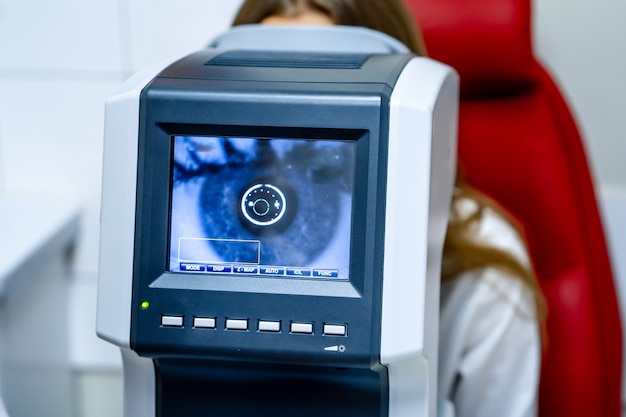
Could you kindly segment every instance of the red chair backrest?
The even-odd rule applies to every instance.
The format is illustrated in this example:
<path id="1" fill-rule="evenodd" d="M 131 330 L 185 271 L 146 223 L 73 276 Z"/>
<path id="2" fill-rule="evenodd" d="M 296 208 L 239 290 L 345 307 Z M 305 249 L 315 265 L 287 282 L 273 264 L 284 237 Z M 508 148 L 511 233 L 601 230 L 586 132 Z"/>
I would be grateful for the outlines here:
<path id="1" fill-rule="evenodd" d="M 548 305 L 547 344 L 542 366 L 539 410 L 542 417 L 616 417 L 620 416 L 622 346 L 620 318 L 609 259 L 593 186 L 581 138 L 572 116 L 555 83 L 534 57 L 531 39 L 531 0 L 406 0 L 422 30 L 429 56 L 454 67 L 460 74 L 462 95 L 459 126 L 459 163 L 469 183 L 497 201 L 519 221 L 528 242 L 531 258 Z"/>

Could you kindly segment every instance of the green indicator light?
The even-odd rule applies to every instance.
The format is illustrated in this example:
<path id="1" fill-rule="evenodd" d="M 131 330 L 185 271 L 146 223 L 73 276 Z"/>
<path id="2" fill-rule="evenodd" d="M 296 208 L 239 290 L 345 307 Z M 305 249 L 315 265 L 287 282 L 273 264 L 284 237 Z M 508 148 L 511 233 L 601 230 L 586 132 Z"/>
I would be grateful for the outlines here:
<path id="1" fill-rule="evenodd" d="M 150 305 L 151 304 L 147 301 L 142 301 L 140 305 L 141 309 L 144 310 L 148 309 Z"/>

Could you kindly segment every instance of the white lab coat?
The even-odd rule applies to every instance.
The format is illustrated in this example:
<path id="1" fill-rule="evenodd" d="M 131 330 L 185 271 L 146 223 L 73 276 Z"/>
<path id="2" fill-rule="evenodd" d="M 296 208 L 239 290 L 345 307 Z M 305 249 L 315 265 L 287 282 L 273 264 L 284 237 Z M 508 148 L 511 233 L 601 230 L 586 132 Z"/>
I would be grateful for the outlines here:
<path id="1" fill-rule="evenodd" d="M 540 363 L 540 336 L 532 294 L 522 281 L 495 268 L 465 274 L 442 286 L 438 386 L 439 417 L 525 417 L 536 416 Z M 479 227 L 478 235 L 494 246 L 507 250 L 519 257 L 523 262 L 527 262 L 525 249 L 514 229 L 505 221 L 488 209 Z"/>

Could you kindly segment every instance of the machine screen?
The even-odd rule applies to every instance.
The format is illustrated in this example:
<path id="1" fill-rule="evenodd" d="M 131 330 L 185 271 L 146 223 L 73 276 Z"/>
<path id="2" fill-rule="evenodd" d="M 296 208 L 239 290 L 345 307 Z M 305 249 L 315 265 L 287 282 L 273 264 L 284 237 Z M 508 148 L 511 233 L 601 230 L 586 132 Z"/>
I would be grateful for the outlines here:
<path id="1" fill-rule="evenodd" d="M 356 143 L 348 140 L 189 136 L 174 136 L 170 227 L 169 272 L 249 275 L 258 277 L 324 279 L 349 279 L 351 223 L 352 215 Z"/>

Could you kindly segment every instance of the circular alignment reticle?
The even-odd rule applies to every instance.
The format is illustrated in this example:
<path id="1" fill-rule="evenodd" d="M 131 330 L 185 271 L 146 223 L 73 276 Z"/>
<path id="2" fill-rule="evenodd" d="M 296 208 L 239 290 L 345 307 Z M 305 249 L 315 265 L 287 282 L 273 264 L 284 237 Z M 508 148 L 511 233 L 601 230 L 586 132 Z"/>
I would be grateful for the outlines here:
<path id="1" fill-rule="evenodd" d="M 241 201 L 241 211 L 245 219 L 257 226 L 270 226 L 276 223 L 282 219 L 287 209 L 287 202 L 283 193 L 279 188 L 271 184 L 264 184 L 262 183 L 253 185 L 244 192 Z"/>

